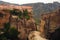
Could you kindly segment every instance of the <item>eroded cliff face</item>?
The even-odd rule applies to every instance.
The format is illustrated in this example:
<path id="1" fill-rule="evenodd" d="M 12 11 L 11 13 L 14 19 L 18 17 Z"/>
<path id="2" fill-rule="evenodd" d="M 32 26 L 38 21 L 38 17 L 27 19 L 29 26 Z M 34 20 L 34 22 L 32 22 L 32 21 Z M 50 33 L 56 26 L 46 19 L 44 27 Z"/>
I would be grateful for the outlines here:
<path id="1" fill-rule="evenodd" d="M 1 12 L 0 10 L 0 27 L 2 27 L 2 25 L 4 29 L 4 26 L 3 25 L 5 24 L 3 23 L 10 22 L 11 27 L 14 27 L 21 33 L 18 35 L 21 40 L 26 40 L 28 36 L 28 34 L 32 31 L 36 30 L 36 24 L 34 19 L 33 18 L 32 7 L 28 6 L 18 6 L 10 5 L 4 6 L 6 5 L 0 5 L 1 10 L 0 8 Z M 23 17 L 23 19 L 19 19 L 18 16 L 11 15 L 13 17 L 10 17 L 10 13 L 11 12 L 7 12 L 7 10 L 11 10 L 9 9 L 17 9 L 22 11 L 23 10 L 27 9 L 27 10 L 29 13 L 28 14 L 30 18 L 28 20 Z M 6 9 L 6 11 L 5 11 L 1 11 L 3 10 Z M 11 20 L 8 19 L 11 18 Z M 8 9 L 8 7 L 9 7 L 9 8 Z"/>
<path id="2" fill-rule="evenodd" d="M 4 23 L 9 22 L 9 17 L 10 15 L 8 11 L 4 11 L 0 10 L 0 28 L 5 28 L 3 27 Z"/>
<path id="3" fill-rule="evenodd" d="M 40 28 L 41 34 L 47 35 L 45 34 L 50 35 L 48 34 L 53 32 L 60 27 L 60 9 L 57 10 L 50 13 L 44 14 L 41 15 L 41 17 L 40 22 L 41 20 L 40 24 Z"/>
<path id="4" fill-rule="evenodd" d="M 8 10 L 17 9 L 21 10 L 21 11 L 26 9 L 30 12 L 32 12 L 32 7 L 30 6 L 21 6 L 9 5 L 0 5 L 0 27 L 2 27 L 4 23 L 8 22 L 9 21 L 10 13 L 11 12 L 6 11 Z M 1 11 L 3 10 L 7 10 L 5 11 Z"/>
<path id="5" fill-rule="evenodd" d="M 19 19 L 17 20 L 16 18 L 12 18 L 11 24 L 13 28 L 14 27 L 17 28 L 19 32 L 20 32 L 19 37 L 21 40 L 26 40 L 28 36 L 31 31 L 35 31 L 37 28 L 36 29 L 37 26 L 35 22 L 35 20 L 34 20 L 32 15 L 34 14 L 30 13 L 30 18 L 28 20 L 24 18 L 25 19 Z M 16 17 L 17 17 L 17 16 L 16 15 Z"/>

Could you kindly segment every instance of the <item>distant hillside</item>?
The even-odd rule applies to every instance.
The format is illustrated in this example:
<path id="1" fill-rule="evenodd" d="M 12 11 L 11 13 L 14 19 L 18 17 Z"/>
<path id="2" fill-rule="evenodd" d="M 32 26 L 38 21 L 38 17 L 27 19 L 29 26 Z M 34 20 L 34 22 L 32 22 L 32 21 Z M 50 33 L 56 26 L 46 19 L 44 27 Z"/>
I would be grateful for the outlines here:
<path id="1" fill-rule="evenodd" d="M 52 3 L 46 3 L 48 4 L 40 3 L 36 3 L 24 4 L 22 5 L 28 6 L 32 6 L 33 8 L 33 12 L 35 13 L 35 17 L 38 18 L 40 17 L 40 14 L 53 11 L 54 10 L 55 10 L 60 7 L 60 3 L 56 2 Z"/>

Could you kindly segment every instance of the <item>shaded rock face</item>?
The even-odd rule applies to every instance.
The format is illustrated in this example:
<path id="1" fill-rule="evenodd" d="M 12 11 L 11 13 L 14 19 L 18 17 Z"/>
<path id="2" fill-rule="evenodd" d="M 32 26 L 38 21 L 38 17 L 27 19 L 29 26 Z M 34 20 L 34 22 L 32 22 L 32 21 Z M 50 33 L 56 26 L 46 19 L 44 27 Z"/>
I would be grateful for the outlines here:
<path id="1" fill-rule="evenodd" d="M 55 30 L 56 31 L 52 33 L 50 39 L 51 40 L 60 40 L 60 28 L 59 28 Z"/>
<path id="2" fill-rule="evenodd" d="M 10 15 L 8 11 L 4 11 L 0 10 L 0 28 L 3 28 L 4 23 L 9 22 L 9 17 Z"/>
<path id="3" fill-rule="evenodd" d="M 49 36 L 51 32 L 52 34 L 56 29 L 60 28 L 60 20 L 59 22 L 60 18 L 60 14 L 59 16 L 60 12 L 60 9 L 57 10 L 48 14 L 43 14 L 42 13 L 41 18 L 40 22 L 41 20 L 40 24 L 40 28 L 41 34 L 44 34 L 45 36 Z"/>

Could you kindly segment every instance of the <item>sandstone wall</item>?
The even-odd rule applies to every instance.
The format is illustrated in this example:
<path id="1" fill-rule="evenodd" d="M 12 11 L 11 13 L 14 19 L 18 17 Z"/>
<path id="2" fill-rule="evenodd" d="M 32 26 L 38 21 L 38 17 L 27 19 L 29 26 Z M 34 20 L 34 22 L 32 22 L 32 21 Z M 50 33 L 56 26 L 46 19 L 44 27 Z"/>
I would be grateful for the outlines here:
<path id="1" fill-rule="evenodd" d="M 60 28 L 60 20 L 59 22 L 60 18 L 60 9 L 57 10 L 50 13 L 44 14 L 41 15 L 41 17 L 40 22 L 41 20 L 40 24 L 40 28 L 41 34 L 48 35 L 50 34 L 48 33 L 51 33 L 55 31 L 56 29 Z"/>
<path id="2" fill-rule="evenodd" d="M 20 32 L 20 35 L 19 35 L 20 39 L 24 40 L 27 39 L 28 34 L 32 31 L 36 30 L 36 24 L 35 24 L 35 20 L 33 19 L 32 7 L 31 6 L 14 6 L 14 5 L 0 5 L 0 10 L 4 10 L 4 9 L 9 10 L 9 9 L 18 9 L 22 11 L 23 10 L 27 9 L 29 13 L 28 15 L 30 16 L 30 19 L 28 20 L 25 19 L 25 23 L 24 20 L 21 20 L 21 19 L 16 19 L 15 17 L 18 17 L 16 16 L 11 18 L 11 21 L 10 22 L 11 22 L 11 27 L 15 27 Z M 4 25 L 4 23 L 9 22 L 10 13 L 6 11 L 1 11 L 0 13 L 5 14 L 3 15 L 4 17 L 2 18 L 0 17 L 0 27 L 2 27 Z M 0 15 L 0 16 L 2 16 Z"/>

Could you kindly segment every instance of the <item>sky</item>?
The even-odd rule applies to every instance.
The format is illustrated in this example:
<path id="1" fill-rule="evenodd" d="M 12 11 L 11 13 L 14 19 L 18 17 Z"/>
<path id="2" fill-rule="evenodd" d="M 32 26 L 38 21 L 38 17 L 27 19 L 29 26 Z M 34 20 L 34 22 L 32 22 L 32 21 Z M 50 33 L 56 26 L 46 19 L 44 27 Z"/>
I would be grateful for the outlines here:
<path id="1" fill-rule="evenodd" d="M 55 1 L 60 2 L 60 0 L 0 0 L 3 1 L 13 3 L 18 4 L 22 4 L 33 3 L 39 2 L 48 3 L 53 3 Z"/>

